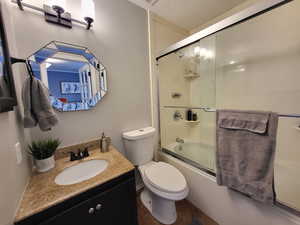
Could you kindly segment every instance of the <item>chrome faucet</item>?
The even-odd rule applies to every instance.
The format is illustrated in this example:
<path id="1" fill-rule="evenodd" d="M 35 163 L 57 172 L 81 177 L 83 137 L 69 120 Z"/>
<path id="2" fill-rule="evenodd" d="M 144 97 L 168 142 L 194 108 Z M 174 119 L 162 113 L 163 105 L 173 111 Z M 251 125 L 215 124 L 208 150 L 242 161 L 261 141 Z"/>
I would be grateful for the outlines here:
<path id="1" fill-rule="evenodd" d="M 89 157 L 88 147 L 86 147 L 83 151 L 79 149 L 77 154 L 71 151 L 70 154 L 70 161 L 74 161 L 83 159 L 84 158 Z"/>
<path id="2" fill-rule="evenodd" d="M 176 139 L 177 144 L 178 143 L 183 144 L 184 143 L 184 139 L 182 139 L 178 137 Z"/>
<path id="3" fill-rule="evenodd" d="M 175 111 L 173 117 L 174 120 L 178 120 L 183 119 L 183 117 L 181 113 L 179 112 L 181 111 Z"/>

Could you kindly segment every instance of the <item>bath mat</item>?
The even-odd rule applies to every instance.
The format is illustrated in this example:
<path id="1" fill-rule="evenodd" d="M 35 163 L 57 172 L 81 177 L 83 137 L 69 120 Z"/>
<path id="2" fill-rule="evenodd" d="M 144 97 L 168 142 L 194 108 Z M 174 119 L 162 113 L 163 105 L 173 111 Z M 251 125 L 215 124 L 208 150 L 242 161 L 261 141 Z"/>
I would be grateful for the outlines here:
<path id="1" fill-rule="evenodd" d="M 198 219 L 193 218 L 192 221 L 193 222 L 189 225 L 205 225 L 197 220 Z"/>

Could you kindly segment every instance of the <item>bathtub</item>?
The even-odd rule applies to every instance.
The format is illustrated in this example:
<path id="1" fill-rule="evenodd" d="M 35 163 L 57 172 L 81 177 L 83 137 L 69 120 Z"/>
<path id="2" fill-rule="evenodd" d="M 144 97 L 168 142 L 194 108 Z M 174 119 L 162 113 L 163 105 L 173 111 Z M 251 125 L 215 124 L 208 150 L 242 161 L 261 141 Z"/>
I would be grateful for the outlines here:
<path id="1" fill-rule="evenodd" d="M 271 224 L 274 225 L 300 225 L 300 218 L 277 206 L 268 206 L 247 198 L 239 193 L 222 186 L 217 185 L 215 176 L 204 168 L 198 163 L 194 163 L 199 159 L 211 156 L 211 153 L 208 153 L 208 146 L 202 143 L 196 143 L 189 142 L 182 144 L 183 150 L 179 150 L 179 143 L 173 143 L 162 149 L 158 153 L 158 159 L 174 166 L 181 171 L 181 172 L 186 178 L 190 191 L 187 199 L 203 212 L 221 225 L 254 225 L 252 224 L 263 225 Z M 191 160 L 186 157 L 193 156 L 198 157 Z M 196 151 L 196 146 L 202 146 Z"/>
<path id="2" fill-rule="evenodd" d="M 215 175 L 215 146 L 200 142 L 194 142 L 186 140 L 184 140 L 184 143 L 172 143 L 163 148 L 162 151 L 169 154 L 190 164 L 212 175 Z"/>

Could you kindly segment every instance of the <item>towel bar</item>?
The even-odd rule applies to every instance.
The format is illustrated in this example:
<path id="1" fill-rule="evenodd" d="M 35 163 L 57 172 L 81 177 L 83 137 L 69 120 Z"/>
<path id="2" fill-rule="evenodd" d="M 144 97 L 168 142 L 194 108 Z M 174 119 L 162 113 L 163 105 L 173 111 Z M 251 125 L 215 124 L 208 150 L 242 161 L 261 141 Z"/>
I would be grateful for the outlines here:
<path id="1" fill-rule="evenodd" d="M 296 118 L 300 118 L 300 114 L 279 114 L 279 117 L 283 117 Z"/>
<path id="2" fill-rule="evenodd" d="M 208 107 L 197 107 L 181 106 L 165 106 L 165 108 L 183 108 L 198 109 L 202 110 L 206 112 L 216 112 L 216 109 L 215 109 Z M 280 117 L 295 118 L 300 118 L 300 114 L 279 114 L 278 116 Z"/>
<path id="3" fill-rule="evenodd" d="M 11 64 L 20 63 L 26 63 L 26 60 L 25 59 L 21 59 L 12 57 L 10 57 L 11 61 Z"/>

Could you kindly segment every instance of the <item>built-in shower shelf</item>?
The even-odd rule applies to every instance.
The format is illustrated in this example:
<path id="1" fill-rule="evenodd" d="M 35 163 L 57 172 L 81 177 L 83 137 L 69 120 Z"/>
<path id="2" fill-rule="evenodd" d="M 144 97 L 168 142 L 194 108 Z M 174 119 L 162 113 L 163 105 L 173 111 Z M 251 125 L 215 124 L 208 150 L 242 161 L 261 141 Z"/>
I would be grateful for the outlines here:
<path id="1" fill-rule="evenodd" d="M 185 122 L 190 125 L 196 125 L 200 123 L 200 120 L 194 121 L 190 121 L 186 120 Z"/>
<path id="2" fill-rule="evenodd" d="M 187 79 L 192 79 L 200 77 L 200 75 L 199 74 L 189 73 L 190 74 L 186 74 L 183 76 Z"/>

